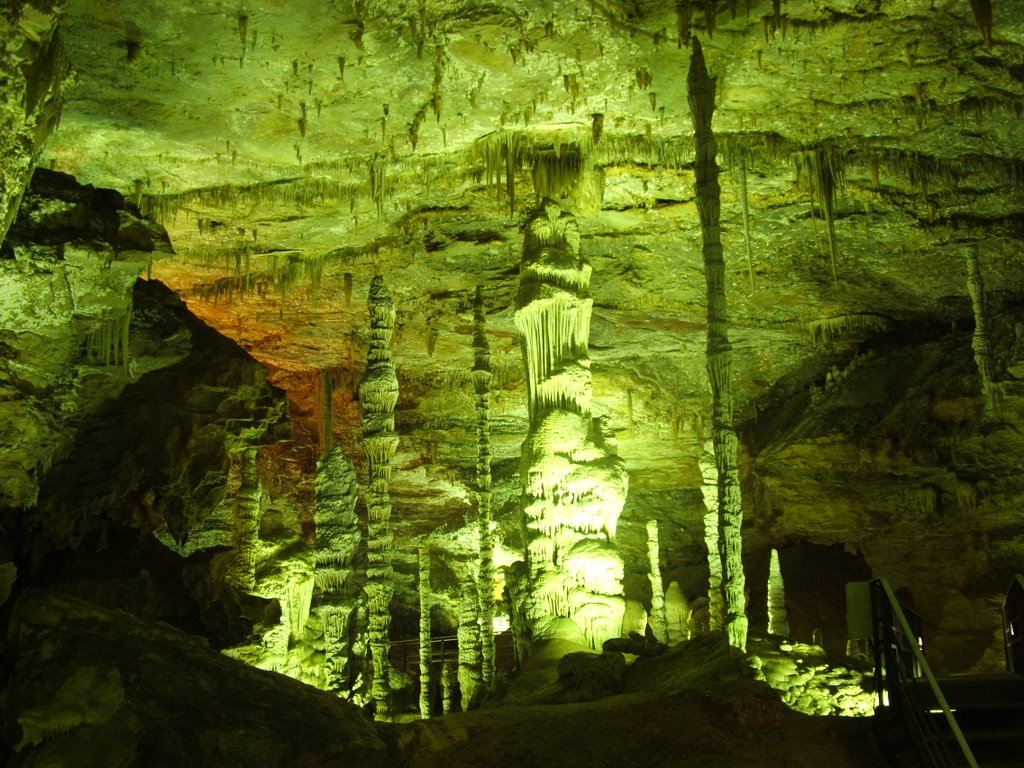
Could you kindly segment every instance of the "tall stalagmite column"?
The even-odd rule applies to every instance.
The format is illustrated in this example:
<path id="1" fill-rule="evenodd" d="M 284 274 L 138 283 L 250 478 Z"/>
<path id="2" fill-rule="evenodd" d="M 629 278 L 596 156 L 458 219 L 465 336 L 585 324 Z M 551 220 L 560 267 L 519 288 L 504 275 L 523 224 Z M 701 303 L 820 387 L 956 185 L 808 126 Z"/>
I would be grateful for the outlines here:
<path id="1" fill-rule="evenodd" d="M 688 99 L 694 124 L 696 152 L 695 164 L 696 201 L 701 223 L 708 307 L 707 364 L 712 393 L 712 429 L 719 489 L 718 500 L 723 593 L 726 630 L 730 646 L 745 652 L 747 631 L 741 532 L 742 516 L 737 455 L 738 439 L 733 426 L 731 380 L 731 347 L 728 336 L 728 320 L 725 286 L 725 269 L 719 226 L 720 192 L 716 159 L 717 147 L 712 130 L 716 83 L 708 74 L 699 40 L 694 36 L 688 79 Z"/>
<path id="2" fill-rule="evenodd" d="M 316 536 L 313 607 L 312 613 L 322 626 L 324 661 L 324 689 L 348 695 L 358 668 L 353 669 L 353 642 L 355 638 L 355 617 L 360 601 L 355 579 L 355 561 L 361 539 L 356 513 L 357 481 L 352 463 L 345 457 L 340 446 L 335 446 L 318 462 L 315 509 Z"/>
<path id="3" fill-rule="evenodd" d="M 460 575 L 460 594 L 458 603 L 459 623 L 457 630 L 458 656 L 458 677 L 461 696 L 461 707 L 465 712 L 478 705 L 482 688 L 482 661 L 481 657 L 479 611 L 480 601 L 477 580 L 478 570 L 475 563 L 471 563 Z M 477 523 L 474 517 L 472 524 Z"/>
<path id="4" fill-rule="evenodd" d="M 702 477 L 702 494 L 706 511 L 703 518 L 705 543 L 708 553 L 709 578 L 708 583 L 708 626 L 713 631 L 721 630 L 724 625 L 724 612 L 722 586 L 722 563 L 719 542 L 719 498 L 718 473 L 713 440 L 706 440 L 699 458 L 699 466 Z"/>
<path id="5" fill-rule="evenodd" d="M 592 300 L 589 296 L 590 265 L 580 255 L 580 237 L 575 218 L 551 200 L 545 200 L 527 224 L 515 322 L 521 337 L 527 381 L 530 427 L 521 455 L 523 529 L 526 545 L 525 566 L 510 573 L 514 625 L 519 653 L 533 640 L 560 637 L 600 648 L 605 640 L 620 635 L 624 608 L 622 593 L 623 564 L 614 544 L 617 523 L 626 497 L 628 478 L 622 461 L 614 454 L 611 437 L 591 414 L 592 389 L 588 348 Z"/>
<path id="6" fill-rule="evenodd" d="M 477 286 L 474 307 L 474 328 L 473 335 L 474 365 L 472 374 L 476 403 L 478 452 L 476 471 L 479 544 L 478 581 L 480 605 L 479 613 L 482 657 L 482 684 L 486 691 L 493 684 L 495 664 L 495 645 L 493 627 L 494 603 L 493 542 L 491 500 L 491 467 L 489 409 L 491 371 L 489 346 L 486 336 L 486 319 L 482 287 Z"/>
<path id="7" fill-rule="evenodd" d="M 987 317 L 984 285 L 981 272 L 977 245 L 973 245 L 968 250 L 967 262 L 968 266 L 968 275 L 967 286 L 975 322 L 975 328 L 972 340 L 972 347 L 981 382 L 985 417 L 990 418 L 994 415 L 996 408 L 996 393 L 992 371 L 991 335 L 989 330 Z"/>
<path id="8" fill-rule="evenodd" d="M 419 706 L 421 717 L 426 720 L 431 715 L 431 690 L 432 646 L 431 623 L 432 593 L 430 583 L 430 550 L 428 544 L 420 544 L 418 559 L 418 577 L 420 617 L 419 622 L 419 667 L 420 677 Z"/>
<path id="9" fill-rule="evenodd" d="M 235 558 L 231 573 L 231 581 L 234 586 L 246 592 L 252 592 L 255 587 L 255 577 L 257 554 L 259 543 L 259 528 L 263 491 L 257 468 L 257 448 L 250 447 L 243 450 L 241 458 L 240 483 L 232 505 L 232 536 Z"/>
<path id="10" fill-rule="evenodd" d="M 390 526 L 391 507 L 389 493 L 392 458 L 398 446 L 398 438 L 394 430 L 394 411 L 398 397 L 398 384 L 390 349 L 396 315 L 395 307 L 380 274 L 372 278 L 368 302 L 371 332 L 366 375 L 358 390 L 364 411 L 362 422 L 362 446 L 367 458 L 369 481 L 365 494 L 368 520 L 367 527 L 368 568 L 365 588 L 368 598 L 369 622 L 369 645 L 372 662 L 371 697 L 376 703 L 376 718 L 383 720 L 390 718 L 389 653 L 390 602 L 394 590 L 392 561 L 393 537 Z"/>

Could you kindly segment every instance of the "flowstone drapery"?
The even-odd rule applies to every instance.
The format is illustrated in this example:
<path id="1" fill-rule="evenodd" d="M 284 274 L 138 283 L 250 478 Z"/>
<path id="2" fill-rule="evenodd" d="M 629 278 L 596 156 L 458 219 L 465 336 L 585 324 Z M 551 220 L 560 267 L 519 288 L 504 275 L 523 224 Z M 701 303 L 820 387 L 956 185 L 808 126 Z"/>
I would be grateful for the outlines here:
<path id="1" fill-rule="evenodd" d="M 696 201 L 701 223 L 708 307 L 707 364 L 712 393 L 712 432 L 717 473 L 719 542 L 721 557 L 725 627 L 730 647 L 745 652 L 748 622 L 746 613 L 741 531 L 742 513 L 737 456 L 738 438 L 733 426 L 731 378 L 731 347 L 728 335 L 728 318 L 725 288 L 725 272 L 719 220 L 720 190 L 716 158 L 717 147 L 711 126 L 715 105 L 715 79 L 709 76 L 699 41 L 695 36 L 688 76 L 688 96 L 694 127 L 696 151 L 695 163 Z"/>
<path id="2" fill-rule="evenodd" d="M 493 542 L 491 500 L 491 464 L 489 410 L 491 370 L 489 345 L 486 336 L 486 319 L 482 287 L 478 286 L 475 293 L 473 338 L 474 364 L 472 374 L 476 404 L 478 449 L 476 470 L 477 490 L 477 519 L 479 536 L 478 551 L 478 578 L 482 684 L 485 690 L 490 688 L 494 678 L 495 650 L 493 626 L 494 604 Z"/>
<path id="3" fill-rule="evenodd" d="M 398 398 L 398 383 L 390 349 L 396 315 L 395 306 L 380 275 L 375 275 L 371 282 L 368 305 L 371 331 L 366 374 L 358 391 L 364 411 L 362 422 L 362 445 L 367 459 L 369 482 L 366 488 L 368 569 L 365 589 L 368 599 L 369 623 L 369 646 L 372 663 L 370 695 L 376 704 L 376 718 L 383 720 L 390 718 L 389 651 L 390 603 L 394 590 L 392 561 L 393 539 L 390 524 L 391 507 L 389 493 L 392 458 L 398 446 L 398 437 L 394 430 L 394 411 Z"/>
<path id="4" fill-rule="evenodd" d="M 558 637 L 600 648 L 605 640 L 620 635 L 624 609 L 622 593 L 623 564 L 614 544 L 617 523 L 627 494 L 627 475 L 622 461 L 614 454 L 610 438 L 591 414 L 592 387 L 588 349 L 592 299 L 588 296 L 591 267 L 580 255 L 580 237 L 575 218 L 551 200 L 545 200 L 526 227 L 515 323 L 519 331 L 526 372 L 530 428 L 522 449 L 522 519 L 526 546 L 525 565 L 510 572 L 510 592 L 516 604 L 512 616 L 519 654 L 531 640 Z"/>
<path id="5" fill-rule="evenodd" d="M 972 340 L 972 347 L 981 382 L 985 418 L 992 418 L 996 409 L 996 389 L 993 379 L 993 369 L 991 347 L 991 334 L 989 330 L 986 306 L 984 284 L 981 273 L 977 245 L 972 245 L 968 250 L 967 260 L 968 268 L 967 286 L 972 305 L 972 310 L 975 322 L 975 328 Z"/>

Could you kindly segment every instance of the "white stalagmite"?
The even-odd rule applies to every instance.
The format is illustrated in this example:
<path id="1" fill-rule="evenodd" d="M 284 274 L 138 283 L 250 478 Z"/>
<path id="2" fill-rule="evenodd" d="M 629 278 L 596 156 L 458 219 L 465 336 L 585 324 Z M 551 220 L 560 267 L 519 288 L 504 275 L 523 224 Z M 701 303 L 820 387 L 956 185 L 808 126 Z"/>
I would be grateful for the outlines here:
<path id="1" fill-rule="evenodd" d="M 708 74 L 699 40 L 694 36 L 688 78 L 688 99 L 694 126 L 696 151 L 695 163 L 696 201 L 701 223 L 708 307 L 707 364 L 712 393 L 712 430 L 718 479 L 719 549 L 721 556 L 725 629 L 730 646 L 740 652 L 745 652 L 748 626 L 745 599 L 745 581 L 742 559 L 742 515 L 737 454 L 738 440 L 733 424 L 731 380 L 731 347 L 728 336 L 728 318 L 725 287 L 725 270 L 719 220 L 720 204 L 716 144 L 712 129 L 716 83 Z"/>
<path id="2" fill-rule="evenodd" d="M 784 584 L 778 552 L 774 547 L 771 552 L 767 591 L 768 634 L 788 639 L 789 628 L 785 602 Z"/>
<path id="3" fill-rule="evenodd" d="M 996 407 L 996 394 L 992 369 L 991 338 L 987 317 L 984 285 L 981 273 L 977 245 L 969 247 L 967 256 L 968 270 L 967 288 L 972 304 L 975 326 L 972 342 L 975 360 L 981 381 L 985 417 L 990 418 L 994 415 Z"/>
<path id="4" fill-rule="evenodd" d="M 648 552 L 650 567 L 649 577 L 652 591 L 650 618 L 650 626 L 655 638 L 660 642 L 664 643 L 668 640 L 666 621 L 665 598 L 660 566 L 659 531 L 657 520 L 650 520 L 647 524 Z"/>
<path id="5" fill-rule="evenodd" d="M 390 720 L 391 712 L 388 653 L 389 649 L 390 603 L 394 590 L 392 561 L 393 541 L 390 524 L 391 507 L 389 494 L 390 462 L 398 445 L 398 438 L 394 430 L 394 411 L 398 398 L 398 384 L 390 348 L 396 316 L 395 306 L 380 275 L 375 275 L 371 282 L 368 303 L 371 333 L 366 374 L 358 390 L 364 413 L 362 421 L 362 445 L 367 458 L 369 480 L 365 494 L 367 513 L 367 580 L 364 588 L 368 599 L 369 627 L 369 647 L 372 663 L 370 695 L 376 705 L 376 719 Z"/>
<path id="6" fill-rule="evenodd" d="M 482 287 L 478 286 L 475 294 L 473 343 L 474 355 L 473 379 L 476 403 L 478 449 L 476 471 L 477 488 L 478 560 L 478 579 L 482 686 L 485 691 L 490 689 L 494 681 L 495 658 L 495 646 L 493 626 L 494 604 L 493 542 L 491 500 L 491 465 L 489 411 L 491 368 L 489 347 L 486 335 L 486 318 Z"/>
<path id="7" fill-rule="evenodd" d="M 430 554 L 429 545 L 421 544 L 419 550 L 418 567 L 420 620 L 419 618 L 419 668 L 420 676 L 419 707 L 421 716 L 424 720 L 430 717 L 431 669 L 431 619 L 432 593 L 430 583 Z"/>
<path id="8" fill-rule="evenodd" d="M 622 595 L 623 563 L 614 545 L 615 528 L 626 497 L 627 477 L 623 463 L 614 453 L 611 437 L 591 413 L 592 390 L 588 349 L 592 299 L 588 295 L 591 267 L 580 255 L 580 237 L 575 218 L 551 200 L 545 200 L 527 223 L 515 322 L 520 335 L 526 373 L 530 428 L 523 450 L 521 472 L 523 491 L 521 506 L 526 547 L 524 567 L 510 569 L 506 580 L 513 600 L 511 616 L 520 661 L 533 640 L 557 637 L 587 644 L 598 650 L 606 639 L 620 635 L 625 605 Z"/>

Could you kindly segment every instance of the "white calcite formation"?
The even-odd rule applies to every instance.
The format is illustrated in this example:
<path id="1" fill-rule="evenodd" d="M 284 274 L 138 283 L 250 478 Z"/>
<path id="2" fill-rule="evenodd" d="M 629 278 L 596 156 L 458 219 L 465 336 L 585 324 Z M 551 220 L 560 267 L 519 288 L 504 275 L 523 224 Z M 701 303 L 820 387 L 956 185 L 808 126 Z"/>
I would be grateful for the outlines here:
<path id="1" fill-rule="evenodd" d="M 648 556 L 650 564 L 650 572 L 649 577 L 652 593 L 649 625 L 656 639 L 660 642 L 667 642 L 668 637 L 667 633 L 665 597 L 660 566 L 660 553 L 658 524 L 656 520 L 650 520 L 647 524 Z"/>
<path id="2" fill-rule="evenodd" d="M 591 267 L 580 255 L 580 237 L 575 218 L 551 200 L 545 200 L 527 225 L 515 322 L 520 334 L 526 372 L 530 428 L 522 449 L 523 523 L 526 543 L 525 566 L 513 572 L 514 628 L 520 637 L 519 652 L 528 641 L 556 637 L 579 641 L 599 649 L 605 640 L 620 635 L 624 611 L 622 592 L 623 563 L 614 543 L 616 527 L 627 493 L 627 476 L 623 462 L 616 455 L 599 421 L 591 413 L 592 390 L 588 347 L 592 301 L 588 293 Z"/>
<path id="3" fill-rule="evenodd" d="M 364 410 L 362 422 L 362 444 L 367 460 L 369 480 L 365 495 L 368 520 L 367 546 L 368 562 L 365 590 L 368 598 L 369 624 L 369 646 L 372 663 L 370 695 L 376 704 L 377 719 L 389 719 L 390 712 L 389 665 L 388 661 L 390 614 L 390 603 L 394 590 L 392 561 L 393 537 L 390 524 L 391 506 L 389 492 L 392 458 L 398 446 L 398 437 L 394 429 L 394 411 L 398 398 L 398 384 L 390 348 L 396 316 L 395 306 L 380 275 L 375 275 L 371 282 L 368 305 L 371 331 L 366 374 L 359 388 L 359 394 Z"/>

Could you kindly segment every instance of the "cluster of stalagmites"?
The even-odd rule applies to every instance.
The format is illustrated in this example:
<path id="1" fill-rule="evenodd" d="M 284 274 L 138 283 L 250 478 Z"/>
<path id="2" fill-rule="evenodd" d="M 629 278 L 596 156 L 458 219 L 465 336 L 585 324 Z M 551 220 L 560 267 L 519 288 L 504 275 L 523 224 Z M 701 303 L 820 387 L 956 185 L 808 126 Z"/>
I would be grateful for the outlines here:
<path id="1" fill-rule="evenodd" d="M 580 256 L 580 237 L 574 216 L 547 199 L 527 224 L 515 321 L 521 336 L 527 381 L 530 429 L 522 450 L 522 519 L 526 545 L 525 562 L 515 565 L 509 579 L 513 602 L 513 625 L 520 657 L 526 654 L 529 641 L 558 637 L 600 648 L 605 640 L 620 635 L 624 611 L 622 592 L 623 564 L 614 544 L 617 523 L 626 497 L 627 477 L 623 462 L 614 454 L 609 437 L 590 411 L 592 392 L 588 346 L 592 300 L 588 294 L 591 266 Z"/>
<path id="2" fill-rule="evenodd" d="M 394 429 L 394 411 L 398 398 L 398 384 L 390 349 L 396 316 L 395 306 L 380 275 L 372 278 L 369 297 L 370 337 L 366 375 L 358 390 L 364 411 L 362 423 L 362 444 L 367 460 L 369 480 L 365 493 L 367 512 L 367 580 L 364 588 L 368 599 L 369 622 L 368 637 L 372 666 L 370 696 L 376 704 L 376 714 L 379 719 L 390 718 L 389 651 L 390 602 L 394 591 L 392 559 L 393 537 L 390 524 L 391 508 L 389 489 L 392 458 L 398 446 L 398 437 Z"/>

